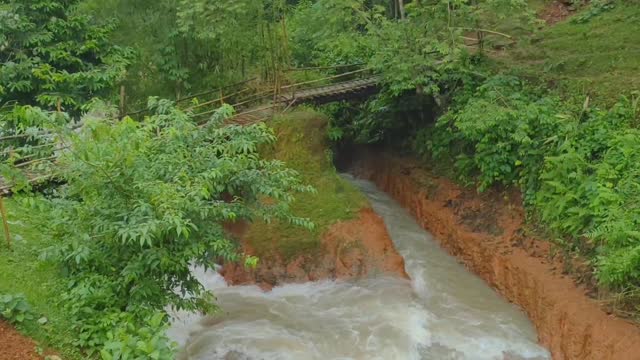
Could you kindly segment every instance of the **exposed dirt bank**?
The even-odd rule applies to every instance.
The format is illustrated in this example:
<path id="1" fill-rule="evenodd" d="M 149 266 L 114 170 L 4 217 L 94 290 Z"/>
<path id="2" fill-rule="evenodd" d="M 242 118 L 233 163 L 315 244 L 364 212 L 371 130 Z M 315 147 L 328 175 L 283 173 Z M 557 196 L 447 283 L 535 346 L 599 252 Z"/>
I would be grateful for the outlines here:
<path id="1" fill-rule="evenodd" d="M 635 326 L 605 313 L 598 304 L 587 296 L 585 290 L 576 286 L 573 280 L 562 274 L 562 267 L 551 257 L 548 243 L 524 236 L 522 229 L 524 213 L 518 199 L 510 199 L 503 194 L 488 194 L 478 195 L 475 191 L 462 188 L 445 179 L 436 177 L 412 160 L 363 150 L 357 153 L 350 169 L 354 174 L 371 180 L 411 211 L 423 227 L 434 234 L 443 247 L 458 258 L 509 300 L 521 306 L 527 313 L 537 329 L 541 343 L 550 349 L 554 359 L 609 360 L 640 359 L 640 330 Z"/>
<path id="2" fill-rule="evenodd" d="M 268 256 L 261 256 L 257 269 L 247 270 L 241 265 L 233 263 L 225 264 L 221 272 L 228 283 L 233 285 L 250 284 L 257 284 L 266 290 L 280 284 L 322 280 L 327 279 L 347 279 L 361 277 L 377 273 L 387 273 L 407 277 L 404 267 L 404 260 L 396 251 L 382 219 L 369 208 L 365 208 L 360 211 L 357 218 L 350 221 L 340 222 L 331 226 L 322 236 L 322 248 L 319 252 L 296 257 L 288 260 L 275 253 Z M 241 237 L 247 232 L 241 227 L 235 227 L 234 232 Z M 253 250 L 247 245 L 247 241 L 243 241 L 244 251 L 248 254 L 253 254 Z"/>
<path id="3" fill-rule="evenodd" d="M 0 360 L 31 360 L 40 359 L 44 358 L 36 353 L 36 345 L 34 341 L 20 334 L 12 327 L 8 324 L 0 320 Z"/>

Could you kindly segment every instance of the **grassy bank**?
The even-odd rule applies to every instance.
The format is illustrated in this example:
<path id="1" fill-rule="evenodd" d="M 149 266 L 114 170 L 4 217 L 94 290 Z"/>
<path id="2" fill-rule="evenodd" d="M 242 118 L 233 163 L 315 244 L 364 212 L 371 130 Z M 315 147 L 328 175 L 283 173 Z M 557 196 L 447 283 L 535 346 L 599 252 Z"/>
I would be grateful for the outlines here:
<path id="1" fill-rule="evenodd" d="M 76 335 L 72 332 L 70 323 L 59 301 L 58 295 L 63 291 L 64 282 L 60 269 L 53 264 L 45 262 L 39 259 L 43 249 L 52 245 L 52 239 L 25 221 L 28 211 L 35 211 L 24 206 L 19 202 L 13 199 L 6 199 L 6 204 L 11 233 L 13 238 L 12 251 L 9 251 L 3 243 L 0 250 L 0 294 L 23 294 L 31 307 L 33 318 L 18 326 L 19 330 L 32 338 L 43 348 L 51 348 L 58 352 L 65 359 L 82 359 L 81 355 L 70 346 Z M 47 319 L 45 325 L 37 322 L 43 317 Z"/>
<path id="2" fill-rule="evenodd" d="M 338 175 L 332 163 L 332 157 L 326 137 L 327 120 L 325 116 L 311 110 L 302 109 L 291 113 L 279 116 L 270 123 L 279 139 L 274 146 L 265 150 L 266 157 L 281 160 L 301 174 L 304 182 L 311 185 L 316 189 L 316 193 L 307 193 L 298 195 L 293 206 L 293 211 L 297 216 L 306 217 L 312 220 L 316 226 L 312 233 L 300 227 L 277 222 L 270 224 L 258 222 L 251 226 L 248 236 L 250 244 L 258 256 L 275 252 L 289 259 L 303 254 L 311 256 L 321 249 L 321 235 L 331 225 L 337 222 L 354 218 L 359 210 L 368 204 L 366 198 L 353 186 Z"/>
<path id="3" fill-rule="evenodd" d="M 640 1 L 612 1 L 613 8 L 602 8 L 595 1 L 572 14 L 567 18 L 556 24 L 543 26 L 539 32 L 530 36 L 521 37 L 516 47 L 492 58 L 496 69 L 505 69 L 537 82 L 541 81 L 552 88 L 557 88 L 564 94 L 569 96 L 590 95 L 595 102 L 610 105 L 616 102 L 621 96 L 640 89 L 640 64 L 637 59 L 640 54 L 640 33 L 637 28 L 640 21 Z M 531 7 L 541 13 L 552 1 L 531 0 Z"/>

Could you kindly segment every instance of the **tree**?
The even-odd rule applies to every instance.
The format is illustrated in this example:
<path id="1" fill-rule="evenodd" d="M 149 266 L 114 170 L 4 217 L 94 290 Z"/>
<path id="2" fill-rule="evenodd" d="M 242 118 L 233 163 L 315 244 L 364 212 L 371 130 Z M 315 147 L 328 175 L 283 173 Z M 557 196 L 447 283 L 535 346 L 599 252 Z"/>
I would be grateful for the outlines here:
<path id="1" fill-rule="evenodd" d="M 206 0 L 179 0 L 177 26 L 181 34 L 209 44 L 214 44 L 214 49 L 209 50 L 208 59 L 218 75 L 241 75 L 242 79 L 251 71 L 260 72 L 264 75 L 271 76 L 276 72 L 281 65 L 287 63 L 285 27 L 281 26 L 287 10 L 286 2 L 282 0 L 221 0 L 213 2 Z"/>
<path id="2" fill-rule="evenodd" d="M 113 26 L 95 26 L 89 16 L 77 14 L 74 9 L 80 0 L 0 0 L 0 61 L 2 65 L 0 69 L 0 103 L 15 102 L 26 105 L 38 105 L 48 109 L 65 110 L 77 116 L 81 106 L 94 97 L 107 95 L 123 77 L 129 60 L 130 50 L 110 45 L 109 36 Z"/>
<path id="3" fill-rule="evenodd" d="M 275 141 L 275 135 L 263 124 L 248 126 L 226 126 L 221 123 L 231 112 L 230 106 L 222 107 L 204 127 L 198 127 L 189 115 L 178 110 L 169 101 L 150 99 L 150 108 L 154 114 L 141 123 L 127 118 L 122 121 L 87 120 L 81 131 L 60 131 L 57 136 L 68 149 L 58 160 L 57 173 L 66 182 L 52 197 L 32 199 L 41 211 L 35 212 L 34 222 L 41 222 L 58 241 L 58 245 L 47 251 L 48 257 L 62 264 L 70 277 L 69 290 L 65 296 L 69 314 L 76 322 L 79 331 L 78 346 L 94 348 L 106 342 L 110 331 L 126 323 L 142 327 L 157 313 L 169 308 L 209 313 L 215 309 L 212 294 L 205 290 L 190 270 L 195 265 L 211 268 L 219 260 L 235 260 L 255 264 L 256 259 L 243 256 L 225 230 L 225 224 L 240 221 L 269 221 L 276 218 L 310 228 L 310 221 L 292 216 L 289 210 L 295 192 L 313 190 L 301 184 L 298 174 L 278 161 L 268 161 L 260 157 L 259 148 Z"/>

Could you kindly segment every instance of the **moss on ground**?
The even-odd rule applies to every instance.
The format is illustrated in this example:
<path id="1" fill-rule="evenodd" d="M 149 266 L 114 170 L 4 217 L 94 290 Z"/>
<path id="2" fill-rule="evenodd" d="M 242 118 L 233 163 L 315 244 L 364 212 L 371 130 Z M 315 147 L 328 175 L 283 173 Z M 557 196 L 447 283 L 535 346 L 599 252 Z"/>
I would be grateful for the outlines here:
<path id="1" fill-rule="evenodd" d="M 12 252 L 7 249 L 4 236 L 0 236 L 2 243 L 0 247 L 0 293 L 9 294 L 23 294 L 31 306 L 35 318 L 17 327 L 21 332 L 31 337 L 43 348 L 52 348 L 60 353 L 64 359 L 82 359 L 81 355 L 74 350 L 70 344 L 74 340 L 76 335 L 71 330 L 71 324 L 58 300 L 65 283 L 61 271 L 53 264 L 39 260 L 42 250 L 52 245 L 52 239 L 24 221 L 27 217 L 27 209 L 18 202 L 12 199 L 6 199 L 7 215 L 13 240 Z M 42 317 L 46 317 L 48 322 L 44 325 L 40 325 L 37 320 Z"/>
<path id="2" fill-rule="evenodd" d="M 519 75 L 545 83 L 557 88 L 566 96 L 581 96 L 590 95 L 595 102 L 608 105 L 614 103 L 624 95 L 628 96 L 633 91 L 640 90 L 640 63 L 637 59 L 640 55 L 640 1 L 615 1 L 615 8 L 598 14 L 583 22 L 574 21 L 591 10 L 588 5 L 572 17 L 556 24 L 544 27 L 539 33 L 528 37 L 521 37 L 517 46 L 500 56 L 492 57 L 496 69 L 506 69 Z M 532 8 L 540 10 L 544 2 L 540 0 L 530 0 Z"/>
<path id="3" fill-rule="evenodd" d="M 339 176 L 332 163 L 332 156 L 326 137 L 327 118 L 323 115 L 311 110 L 302 109 L 276 118 L 269 125 L 273 127 L 278 140 L 274 147 L 265 150 L 265 156 L 283 161 L 289 166 L 300 173 L 304 182 L 313 186 L 317 191 L 313 193 L 298 194 L 292 208 L 293 212 L 298 216 L 310 218 L 317 227 L 312 231 L 280 222 L 269 224 L 258 222 L 251 225 L 247 238 L 250 246 L 255 250 L 258 257 L 276 252 L 286 259 L 290 259 L 302 254 L 311 256 L 321 250 L 321 235 L 334 223 L 355 218 L 359 210 L 369 204 L 363 194 L 351 184 Z"/>

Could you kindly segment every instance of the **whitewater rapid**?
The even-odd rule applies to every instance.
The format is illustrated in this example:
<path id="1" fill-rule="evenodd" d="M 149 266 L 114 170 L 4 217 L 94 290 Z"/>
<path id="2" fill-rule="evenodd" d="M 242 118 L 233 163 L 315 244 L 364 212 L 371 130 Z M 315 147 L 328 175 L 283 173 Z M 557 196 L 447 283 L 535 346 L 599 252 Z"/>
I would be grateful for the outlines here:
<path id="1" fill-rule="evenodd" d="M 535 331 L 522 311 L 504 300 L 488 286 L 440 248 L 430 235 L 418 225 L 407 211 L 369 182 L 347 177 L 366 194 L 373 208 L 384 220 L 398 252 L 404 257 L 406 270 L 412 280 L 373 274 L 369 278 L 352 281 L 324 281 L 280 286 L 266 293 L 255 286 L 228 286 L 220 275 L 197 268 L 193 270 L 202 283 L 215 294 L 222 313 L 207 318 L 196 314 L 176 313 L 168 335 L 183 348 L 179 359 L 200 360 L 313 360 L 318 359 L 445 360 L 449 359 L 490 360 L 537 360 L 550 359 L 549 352 L 537 344 Z"/>

